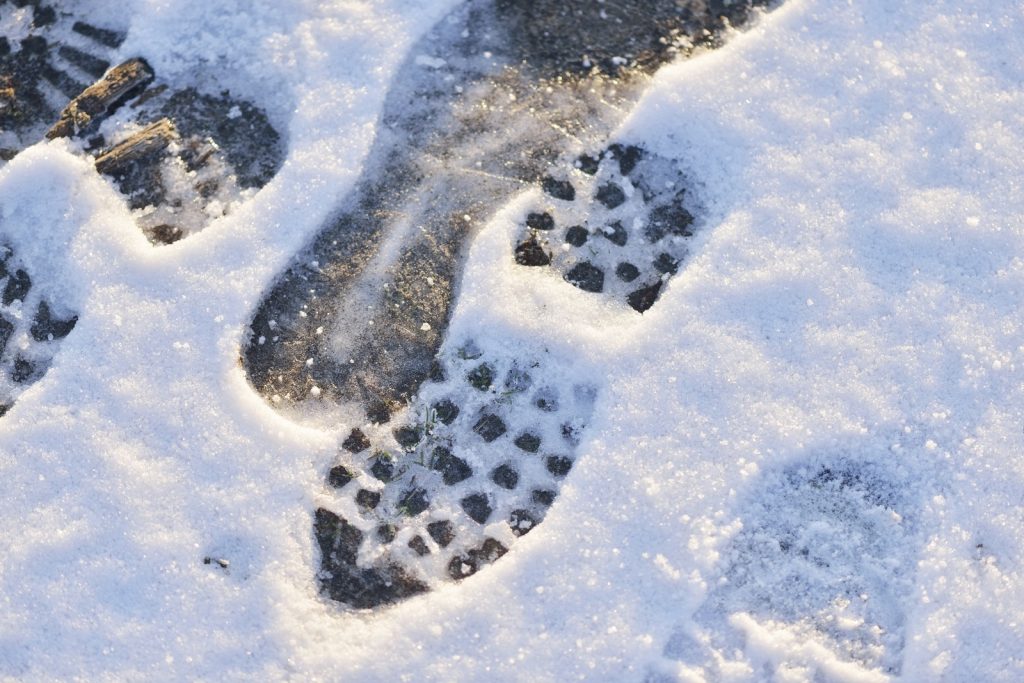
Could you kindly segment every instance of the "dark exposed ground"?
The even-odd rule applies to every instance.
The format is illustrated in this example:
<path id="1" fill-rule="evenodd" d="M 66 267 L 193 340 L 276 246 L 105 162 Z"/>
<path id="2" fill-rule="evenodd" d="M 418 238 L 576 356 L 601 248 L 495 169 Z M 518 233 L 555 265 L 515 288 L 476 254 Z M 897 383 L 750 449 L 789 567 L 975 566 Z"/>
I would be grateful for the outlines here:
<path id="1" fill-rule="evenodd" d="M 15 44 L 5 36 L 0 36 L 0 133 L 6 134 L 0 142 L 0 159 L 10 159 L 24 146 L 40 139 L 43 132 L 53 124 L 65 102 L 75 97 L 110 66 L 110 54 L 125 40 L 122 32 L 103 29 L 79 20 L 71 20 L 54 5 L 24 0 L 1 0 L 0 13 L 21 9 L 31 13 L 30 34 Z M 52 34 L 62 28 L 77 44 L 59 44 Z"/>

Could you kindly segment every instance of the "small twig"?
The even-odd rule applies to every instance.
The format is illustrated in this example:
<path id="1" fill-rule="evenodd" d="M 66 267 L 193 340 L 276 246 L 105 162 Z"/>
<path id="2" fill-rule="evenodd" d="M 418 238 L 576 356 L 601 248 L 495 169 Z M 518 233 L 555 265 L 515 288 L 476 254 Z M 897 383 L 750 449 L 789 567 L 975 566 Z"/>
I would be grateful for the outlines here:
<path id="1" fill-rule="evenodd" d="M 100 173 L 107 174 L 113 174 L 142 159 L 150 156 L 163 150 L 172 142 L 178 139 L 178 133 L 170 119 L 164 118 L 150 125 L 104 152 L 96 159 L 95 166 Z"/>
<path id="2" fill-rule="evenodd" d="M 125 99 L 148 85 L 154 78 L 153 72 L 145 61 L 135 57 L 113 68 L 97 82 L 87 88 L 64 108 L 58 121 L 48 132 L 46 138 L 51 139 L 73 136 L 90 127 L 108 114 Z"/>

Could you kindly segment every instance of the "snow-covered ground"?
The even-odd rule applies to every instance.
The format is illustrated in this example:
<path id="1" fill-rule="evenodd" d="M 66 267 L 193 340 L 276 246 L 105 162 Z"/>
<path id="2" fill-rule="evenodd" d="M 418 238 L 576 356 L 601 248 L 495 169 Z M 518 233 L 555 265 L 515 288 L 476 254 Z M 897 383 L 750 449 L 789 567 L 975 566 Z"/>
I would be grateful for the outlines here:
<path id="1" fill-rule="evenodd" d="M 552 273 L 514 267 L 509 253 L 522 196 L 495 217 L 475 241 L 451 331 L 504 344 L 540 339 L 555 353 L 572 354 L 600 396 L 577 463 L 545 522 L 494 565 L 472 578 L 375 613 L 352 613 L 317 595 L 312 517 L 338 438 L 353 425 L 319 428 L 293 424 L 266 405 L 247 384 L 237 357 L 253 308 L 275 275 L 324 222 L 359 174 L 391 76 L 416 38 L 455 3 L 451 0 L 138 1 L 124 55 L 143 54 L 165 77 L 211 67 L 266 108 L 288 139 L 289 157 L 278 176 L 241 209 L 175 246 L 151 247 L 112 188 L 61 142 L 36 145 L 0 170 L 0 231 L 26 262 L 38 287 L 81 313 L 48 372 L 0 422 L 0 677 L 25 680 L 242 679 L 361 680 L 1016 681 L 1024 679 L 1024 327 L 1024 10 L 1017 1 L 790 1 L 720 50 L 663 70 L 617 136 L 677 158 L 699 184 L 705 221 L 686 266 L 645 316 L 593 300 Z M 202 562 L 208 554 L 233 558 L 228 572 Z"/>

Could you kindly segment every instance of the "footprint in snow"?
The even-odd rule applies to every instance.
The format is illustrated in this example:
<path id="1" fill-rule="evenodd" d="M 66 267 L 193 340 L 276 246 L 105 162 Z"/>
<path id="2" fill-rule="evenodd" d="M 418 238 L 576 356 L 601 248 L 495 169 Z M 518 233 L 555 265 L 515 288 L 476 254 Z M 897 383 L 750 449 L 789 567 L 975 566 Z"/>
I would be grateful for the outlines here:
<path id="1" fill-rule="evenodd" d="M 727 669 L 749 639 L 777 642 L 778 652 L 763 664 L 766 676 L 772 677 L 794 667 L 806 667 L 808 676 L 826 677 L 842 670 L 852 677 L 862 676 L 865 670 L 896 676 L 901 675 L 907 616 L 911 607 L 917 561 L 923 541 L 919 512 L 926 485 L 884 456 L 833 454 L 813 454 L 785 467 L 766 470 L 744 498 L 739 510 L 743 526 L 724 553 L 719 575 L 708 582 L 713 587 L 689 626 L 679 629 L 664 647 L 665 659 L 711 671 Z"/>
<path id="2" fill-rule="evenodd" d="M 355 608 L 373 608 L 419 594 L 443 582 L 464 579 L 507 553 L 512 544 L 542 521 L 579 455 L 578 447 L 596 397 L 596 388 L 570 380 L 570 359 L 556 357 L 535 340 L 532 352 L 517 352 L 473 338 L 445 338 L 467 248 L 478 229 L 515 194 L 537 186 L 541 201 L 522 216 L 521 230 L 508 256 L 524 267 L 554 269 L 567 284 L 643 312 L 655 304 L 667 280 L 680 269 L 700 208 L 687 193 L 687 182 L 673 163 L 637 146 L 604 142 L 659 66 L 688 53 L 698 44 L 715 45 L 725 24 L 739 24 L 749 15 L 751 4 L 626 0 L 622 2 L 471 0 L 459 6 L 416 43 L 391 84 L 363 175 L 337 215 L 279 277 L 258 307 L 242 359 L 250 381 L 269 403 L 288 414 L 335 405 L 354 406 L 366 419 L 342 437 L 335 464 L 324 475 L 324 503 L 315 513 L 314 532 L 320 551 L 320 585 L 328 596 Z"/>

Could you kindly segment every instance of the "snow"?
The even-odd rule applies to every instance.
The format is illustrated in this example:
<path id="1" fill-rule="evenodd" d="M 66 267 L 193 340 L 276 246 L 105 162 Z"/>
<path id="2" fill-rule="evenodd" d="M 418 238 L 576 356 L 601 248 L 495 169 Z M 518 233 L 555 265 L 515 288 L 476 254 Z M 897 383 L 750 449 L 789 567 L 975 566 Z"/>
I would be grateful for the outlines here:
<path id="1" fill-rule="evenodd" d="M 0 229 L 50 296 L 79 311 L 80 319 L 45 375 L 0 422 L 0 558 L 0 676 L 18 679 L 606 680 L 953 681 L 1024 679 L 1024 457 L 1024 338 L 1019 307 L 1024 291 L 1024 139 L 1024 14 L 1017 3 L 792 0 L 722 49 L 663 70 L 616 136 L 676 157 L 699 184 L 705 222 L 688 261 L 645 316 L 603 304 L 549 273 L 516 267 L 509 256 L 516 224 L 531 196 L 516 197 L 475 240 L 450 334 L 513 347 L 542 339 L 555 355 L 575 355 L 574 371 L 601 389 L 577 462 L 548 518 L 499 562 L 472 578 L 377 613 L 349 613 L 316 594 L 312 515 L 337 439 L 353 425 L 303 426 L 280 416 L 251 390 L 238 363 L 240 342 L 259 296 L 296 250 L 321 226 L 358 176 L 391 76 L 408 48 L 454 2 L 221 2 L 139 0 L 123 54 L 142 53 L 161 74 L 212 68 L 266 107 L 289 141 L 289 160 L 272 182 L 237 210 L 175 246 L 152 248 L 112 189 L 61 141 L 32 147 L 0 170 Z M 231 558 L 227 568 L 202 558 Z"/>

